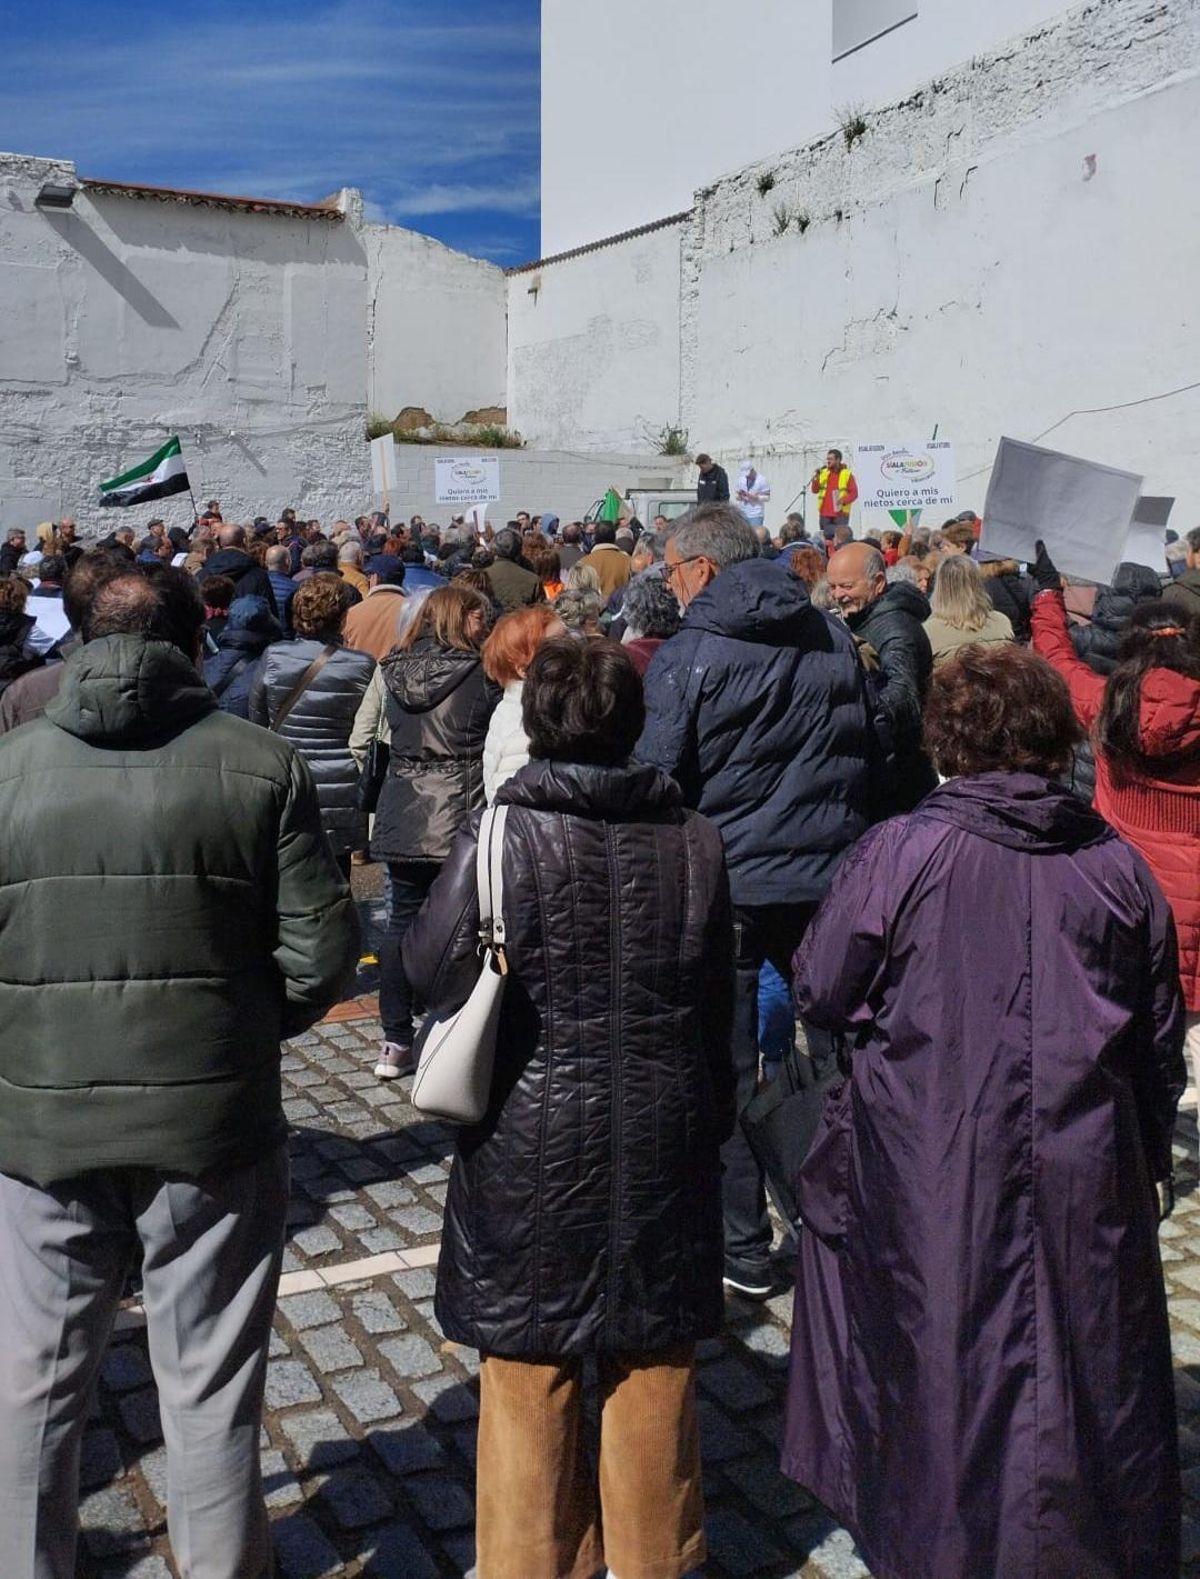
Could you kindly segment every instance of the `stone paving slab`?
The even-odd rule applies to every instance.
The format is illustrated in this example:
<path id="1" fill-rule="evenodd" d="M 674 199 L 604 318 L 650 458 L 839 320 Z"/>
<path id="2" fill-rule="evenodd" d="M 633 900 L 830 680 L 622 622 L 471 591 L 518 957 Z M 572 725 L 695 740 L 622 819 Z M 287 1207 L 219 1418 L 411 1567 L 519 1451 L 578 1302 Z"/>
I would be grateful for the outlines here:
<path id="1" fill-rule="evenodd" d="M 449 1133 L 410 1108 L 405 1079 L 382 1089 L 370 1073 L 381 1030 L 367 1003 L 289 1044 L 284 1059 L 285 1092 L 306 1105 L 293 1111 L 293 1197 L 286 1265 L 292 1274 L 279 1300 L 269 1365 L 261 1460 L 282 1579 L 369 1575 L 400 1579 L 459 1579 L 473 1572 L 473 1492 L 478 1356 L 444 1339 L 433 1314 L 434 1275 L 429 1262 L 435 1257 L 451 1147 Z M 704 1572 L 713 1579 L 871 1579 L 848 1536 L 812 1497 L 779 1474 L 777 1460 L 786 1374 L 790 1297 L 782 1294 L 761 1306 L 730 1300 L 726 1334 L 700 1346 L 699 1392 L 711 1552 Z M 144 1330 L 133 1315 L 123 1322 L 104 1366 L 98 1406 L 83 1443 L 80 1579 L 169 1579 L 176 1574 L 165 1532 L 165 1459 Z M 1185 1473 L 1185 1579 L 1200 1579 L 1200 1193 L 1196 1189 L 1196 1117 L 1184 1115 L 1178 1132 L 1181 1198 L 1161 1237 L 1170 1294 Z"/>

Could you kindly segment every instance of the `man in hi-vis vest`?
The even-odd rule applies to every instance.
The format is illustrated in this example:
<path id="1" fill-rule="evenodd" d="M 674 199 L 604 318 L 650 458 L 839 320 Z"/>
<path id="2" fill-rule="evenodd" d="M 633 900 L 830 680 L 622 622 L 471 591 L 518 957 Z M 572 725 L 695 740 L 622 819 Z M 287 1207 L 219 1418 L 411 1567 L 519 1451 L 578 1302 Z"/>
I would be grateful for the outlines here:
<path id="1" fill-rule="evenodd" d="M 810 486 L 811 493 L 820 499 L 819 512 L 821 529 L 827 539 L 832 538 L 836 527 L 849 524 L 850 507 L 858 496 L 857 483 L 851 470 L 844 464 L 842 451 L 830 448 L 824 466 L 815 469 Z"/>

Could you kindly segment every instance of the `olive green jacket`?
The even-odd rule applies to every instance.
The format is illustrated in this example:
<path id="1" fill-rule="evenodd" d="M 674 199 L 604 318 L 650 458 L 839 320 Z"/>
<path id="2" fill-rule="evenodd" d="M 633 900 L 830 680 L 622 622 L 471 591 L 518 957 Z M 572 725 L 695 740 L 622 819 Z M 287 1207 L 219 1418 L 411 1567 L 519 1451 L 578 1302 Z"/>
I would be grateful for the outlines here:
<path id="1" fill-rule="evenodd" d="M 336 1002 L 353 975 L 358 937 L 352 902 L 328 847 L 309 770 L 293 747 L 273 733 L 223 713 L 191 662 L 171 644 L 113 635 L 81 647 L 66 663 L 61 690 L 41 718 L 0 738 L 0 1171 L 44 1185 L 96 1169 L 138 1165 L 190 1174 L 255 1158 L 285 1138 L 279 1071 L 281 1038 L 304 1031 Z"/>

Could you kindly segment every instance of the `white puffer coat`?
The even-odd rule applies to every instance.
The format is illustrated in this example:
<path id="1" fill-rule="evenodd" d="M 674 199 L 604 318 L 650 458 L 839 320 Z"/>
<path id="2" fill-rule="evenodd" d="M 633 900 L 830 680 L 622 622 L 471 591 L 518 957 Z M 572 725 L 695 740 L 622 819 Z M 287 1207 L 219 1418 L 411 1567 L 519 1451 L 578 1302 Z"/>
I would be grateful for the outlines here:
<path id="1" fill-rule="evenodd" d="M 497 789 L 530 761 L 529 742 L 522 723 L 522 697 L 524 680 L 518 679 L 509 682 L 504 689 L 502 697 L 491 717 L 483 751 L 483 767 L 484 787 L 487 804 L 493 804 Z"/>

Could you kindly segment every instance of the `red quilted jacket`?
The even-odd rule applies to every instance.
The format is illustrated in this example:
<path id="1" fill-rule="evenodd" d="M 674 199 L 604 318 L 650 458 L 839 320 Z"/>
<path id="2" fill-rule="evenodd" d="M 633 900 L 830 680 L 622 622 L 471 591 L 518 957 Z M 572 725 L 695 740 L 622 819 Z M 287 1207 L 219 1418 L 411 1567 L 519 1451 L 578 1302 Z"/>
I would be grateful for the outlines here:
<path id="1" fill-rule="evenodd" d="M 1112 772 L 1093 737 L 1096 765 L 1095 809 L 1143 855 L 1157 879 L 1174 915 L 1179 941 L 1181 982 L 1188 1011 L 1200 1011 L 1200 683 L 1169 670 L 1152 668 L 1143 679 L 1141 709 L 1141 748 L 1160 770 L 1126 785 L 1114 785 Z M 1032 620 L 1032 645 L 1067 681 L 1075 711 L 1083 727 L 1091 731 L 1099 714 L 1107 682 L 1078 657 L 1070 640 L 1062 595 L 1048 591 L 1034 598 Z"/>

